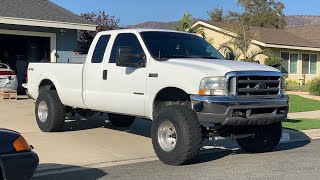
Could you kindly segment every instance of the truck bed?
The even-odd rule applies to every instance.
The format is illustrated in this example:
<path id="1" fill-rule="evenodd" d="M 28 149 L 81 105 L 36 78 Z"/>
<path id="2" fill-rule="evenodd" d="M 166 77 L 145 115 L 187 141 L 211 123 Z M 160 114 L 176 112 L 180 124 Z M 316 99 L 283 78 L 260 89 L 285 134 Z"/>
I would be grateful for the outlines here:
<path id="1" fill-rule="evenodd" d="M 83 101 L 82 95 L 82 91 L 83 87 L 82 80 L 83 79 L 82 74 L 84 64 L 55 63 L 30 63 L 28 69 L 28 82 L 27 86 L 29 95 L 33 98 L 36 99 L 39 93 L 38 92 L 40 81 L 47 79 L 51 80 L 57 88 L 58 93 L 61 100 L 63 104 L 67 104 L 70 106 L 80 108 L 85 108 L 85 105 Z"/>

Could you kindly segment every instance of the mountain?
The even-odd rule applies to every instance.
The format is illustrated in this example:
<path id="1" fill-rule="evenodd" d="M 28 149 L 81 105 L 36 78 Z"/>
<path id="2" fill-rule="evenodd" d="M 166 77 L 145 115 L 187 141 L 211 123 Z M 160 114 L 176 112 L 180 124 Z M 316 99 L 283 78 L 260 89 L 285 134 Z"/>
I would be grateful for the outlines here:
<path id="1" fill-rule="evenodd" d="M 298 27 L 303 26 L 316 25 L 320 25 L 320 16 L 303 15 L 293 15 L 289 16 L 286 16 L 287 26 L 288 27 Z"/>
<path id="2" fill-rule="evenodd" d="M 166 22 L 168 23 L 162 22 L 149 21 L 147 22 L 146 22 L 139 24 L 126 26 L 126 28 L 132 29 L 139 28 L 143 28 L 160 29 L 167 29 L 174 30 L 178 23 L 178 21 Z"/>
<path id="3" fill-rule="evenodd" d="M 286 16 L 287 26 L 288 27 L 296 27 L 303 26 L 316 25 L 320 25 L 320 16 L 300 15 L 289 15 L 291 16 Z M 126 28 L 143 28 L 162 29 L 168 29 L 173 30 L 177 26 L 179 22 L 177 21 L 167 22 L 163 22 L 150 21 L 139 24 L 126 26 Z M 194 23 L 195 22 L 199 19 L 194 19 Z"/>

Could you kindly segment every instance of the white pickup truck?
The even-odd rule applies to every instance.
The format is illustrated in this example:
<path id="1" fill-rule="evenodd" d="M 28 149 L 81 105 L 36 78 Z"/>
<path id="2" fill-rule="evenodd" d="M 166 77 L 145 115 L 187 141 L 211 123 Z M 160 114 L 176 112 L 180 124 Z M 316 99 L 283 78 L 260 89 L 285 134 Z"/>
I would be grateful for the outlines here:
<path id="1" fill-rule="evenodd" d="M 27 87 L 29 95 L 36 100 L 35 111 L 37 123 L 42 131 L 47 132 L 59 131 L 64 124 L 66 113 L 77 112 L 83 115 L 90 115 L 94 112 L 107 112 L 111 123 L 116 126 L 130 126 L 134 121 L 136 117 L 152 120 L 152 142 L 156 153 L 162 162 L 172 165 L 179 165 L 187 163 L 196 157 L 202 147 L 203 140 L 212 139 L 218 136 L 227 137 L 233 137 L 244 150 L 251 153 L 271 151 L 278 145 L 282 132 L 282 121 L 286 119 L 288 111 L 288 97 L 284 94 L 285 83 L 280 72 L 274 68 L 259 64 L 226 60 L 219 52 L 203 39 L 193 34 L 164 30 L 140 29 L 132 30 L 128 29 L 103 32 L 99 33 L 94 39 L 84 64 L 36 63 L 30 63 L 28 69 L 28 80 Z"/>

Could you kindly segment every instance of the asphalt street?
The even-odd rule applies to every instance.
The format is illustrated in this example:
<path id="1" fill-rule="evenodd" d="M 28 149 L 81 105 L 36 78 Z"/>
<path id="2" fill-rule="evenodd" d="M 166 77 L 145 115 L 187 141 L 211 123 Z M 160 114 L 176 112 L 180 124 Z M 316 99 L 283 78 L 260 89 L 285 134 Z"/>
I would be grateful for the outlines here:
<path id="1" fill-rule="evenodd" d="M 136 180 L 151 179 L 155 180 L 160 179 L 181 179 L 185 180 L 190 179 L 283 179 L 319 179 L 320 173 L 320 140 L 315 140 L 310 142 L 308 141 L 289 143 L 279 145 L 274 152 L 259 154 L 247 154 L 241 150 L 237 149 L 215 150 L 211 150 L 201 154 L 192 164 L 178 167 L 164 165 L 159 161 L 155 161 L 124 165 L 94 169 L 84 169 L 80 171 L 75 171 L 44 176 L 33 178 L 36 179 L 76 179 L 80 180 L 103 179 L 125 179 Z"/>

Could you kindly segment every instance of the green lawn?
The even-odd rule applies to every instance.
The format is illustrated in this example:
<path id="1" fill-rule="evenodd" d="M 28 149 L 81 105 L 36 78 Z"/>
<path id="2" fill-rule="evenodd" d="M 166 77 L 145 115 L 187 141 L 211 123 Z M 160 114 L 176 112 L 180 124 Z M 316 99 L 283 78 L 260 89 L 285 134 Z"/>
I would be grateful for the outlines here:
<path id="1" fill-rule="evenodd" d="M 293 119 L 289 119 L 284 122 L 283 123 L 283 127 L 288 129 L 299 130 L 305 130 L 316 129 L 320 129 L 320 119 L 299 119 L 291 120 Z"/>
<path id="2" fill-rule="evenodd" d="M 290 99 L 290 113 L 299 112 L 304 112 L 311 111 L 320 110 L 320 101 L 304 98 L 300 96 L 296 95 L 289 95 Z"/>

